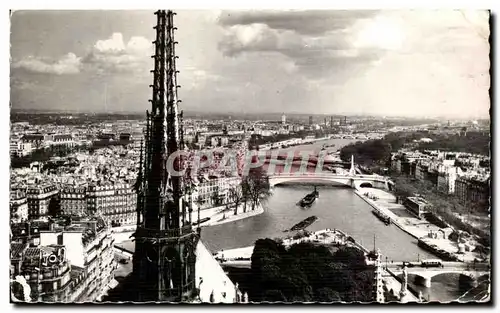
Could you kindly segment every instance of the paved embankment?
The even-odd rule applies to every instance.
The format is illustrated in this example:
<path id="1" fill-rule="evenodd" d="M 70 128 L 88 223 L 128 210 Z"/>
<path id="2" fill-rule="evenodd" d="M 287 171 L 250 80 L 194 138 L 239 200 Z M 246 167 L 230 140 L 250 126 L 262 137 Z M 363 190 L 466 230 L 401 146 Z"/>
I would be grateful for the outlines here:
<path id="1" fill-rule="evenodd" d="M 462 254 L 457 254 L 458 250 L 458 244 L 446 238 L 430 238 L 428 233 L 439 233 L 442 229 L 426 221 L 410 215 L 404 217 L 396 215 L 393 211 L 405 211 L 402 205 L 395 203 L 395 197 L 391 194 L 385 191 L 371 188 L 358 188 L 353 191 L 374 209 L 382 213 L 390 218 L 392 223 L 405 232 L 417 239 L 424 248 L 438 255 L 447 255 L 457 261 L 472 261 L 478 257 L 477 253 L 471 252 L 466 252 Z"/>
<path id="2" fill-rule="evenodd" d="M 253 211 L 250 205 L 247 205 L 246 213 L 243 210 L 243 205 L 240 205 L 238 209 L 238 214 L 234 216 L 234 208 L 231 208 L 225 211 L 225 207 L 218 207 L 200 211 L 200 220 L 208 217 L 211 219 L 201 224 L 202 227 L 213 226 L 231 222 L 259 215 L 264 213 L 264 208 L 262 205 L 258 205 Z"/>
<path id="3" fill-rule="evenodd" d="M 366 253 L 370 251 L 360 244 L 349 240 L 350 236 L 338 229 L 325 229 L 314 232 L 310 236 L 298 238 L 299 239 L 287 238 L 283 239 L 283 244 L 286 246 L 290 246 L 299 243 L 306 242 L 310 242 L 326 244 L 332 244 L 352 246 L 357 248 Z M 227 260 L 234 259 L 250 259 L 253 252 L 254 246 L 248 246 L 239 248 L 224 250 L 215 253 L 216 258 Z"/>

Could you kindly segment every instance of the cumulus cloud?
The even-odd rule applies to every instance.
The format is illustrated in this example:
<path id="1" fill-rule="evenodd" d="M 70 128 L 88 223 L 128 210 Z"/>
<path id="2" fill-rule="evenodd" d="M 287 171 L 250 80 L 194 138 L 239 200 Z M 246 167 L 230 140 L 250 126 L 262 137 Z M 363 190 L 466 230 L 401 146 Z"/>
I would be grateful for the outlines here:
<path id="1" fill-rule="evenodd" d="M 220 15 L 214 20 L 215 13 L 206 11 L 179 13 L 176 23 L 179 28 L 178 60 L 180 95 L 188 109 L 224 111 L 265 112 L 273 111 L 298 112 L 311 111 L 330 114 L 343 113 L 365 113 L 414 115 L 434 113 L 456 114 L 488 113 L 488 98 L 489 76 L 488 13 L 449 11 L 264 11 L 216 12 Z M 86 53 L 79 52 L 79 70 L 84 75 L 76 75 L 70 79 L 27 74 L 27 70 L 32 72 L 67 73 L 72 71 L 61 70 L 63 61 L 33 58 L 12 64 L 26 69 L 18 72 L 23 78 L 40 79 L 36 83 L 47 85 L 47 92 L 34 91 L 29 94 L 30 84 L 16 84 L 23 89 L 18 95 L 23 102 L 41 102 L 48 107 L 73 105 L 87 108 L 92 103 L 96 109 L 102 106 L 103 85 L 107 83 L 108 103 L 134 109 L 150 96 L 152 43 L 142 37 L 131 37 L 107 33 L 90 42 Z M 46 35 L 57 32 L 73 40 L 73 33 L 56 23 L 57 31 L 34 30 L 41 33 L 30 42 L 36 46 L 40 38 L 57 37 Z M 151 34 L 151 29 L 139 32 L 139 24 L 129 23 L 125 14 L 122 19 L 138 34 Z M 18 42 L 25 47 L 23 51 L 32 51 L 26 38 Z M 107 18 L 104 23 L 121 28 Z M 144 20 L 151 20 L 148 12 Z M 129 32 L 126 28 L 122 28 L 124 34 Z M 23 21 L 22 26 L 32 24 Z M 96 72 L 111 75 L 95 75 Z M 80 95 L 82 99 L 75 99 L 75 95 Z"/>
<path id="2" fill-rule="evenodd" d="M 484 11 L 465 12 L 461 11 L 406 11 L 367 12 L 354 11 L 258 12 L 222 12 L 218 21 L 224 32 L 217 48 L 232 61 L 247 62 L 249 55 L 264 62 L 272 55 L 281 55 L 286 58 L 272 58 L 286 65 L 283 71 L 276 67 L 272 77 L 294 76 L 286 81 L 308 96 L 307 102 L 315 102 L 326 113 L 332 104 L 339 110 L 349 111 L 356 107 L 359 113 L 371 112 L 375 106 L 385 112 L 396 111 L 407 114 L 412 111 L 399 103 L 412 102 L 411 107 L 425 107 L 427 113 L 434 111 L 439 114 L 452 111 L 454 106 L 463 107 L 477 99 L 484 113 L 488 105 L 489 74 L 488 13 Z M 290 107 L 296 99 L 286 103 Z M 265 86 L 276 86 L 275 81 Z"/>
<path id="3" fill-rule="evenodd" d="M 57 61 L 49 61 L 33 57 L 29 57 L 19 61 L 13 63 L 13 67 L 16 68 L 23 69 L 30 72 L 39 73 L 55 74 L 59 75 L 68 74 L 75 74 L 80 72 L 82 66 L 81 59 L 71 52 L 64 56 L 64 57 Z"/>
<path id="4" fill-rule="evenodd" d="M 94 50 L 101 52 L 121 52 L 125 49 L 125 45 L 123 39 L 123 35 L 120 33 L 114 33 L 109 39 L 105 40 L 98 40 L 94 46 Z"/>
<path id="5" fill-rule="evenodd" d="M 223 12 L 219 19 L 219 24 L 226 30 L 218 46 L 225 56 L 236 57 L 244 53 L 273 52 L 285 55 L 295 64 L 294 68 L 313 79 L 319 79 L 332 75 L 335 71 L 338 77 L 339 71 L 355 70 L 363 64 L 369 66 L 373 62 L 377 61 L 383 51 L 381 47 L 369 43 L 366 39 L 374 33 L 367 33 L 361 40 L 361 44 L 356 45 L 356 38 L 360 32 L 360 24 L 376 16 L 377 11 L 295 11 L 275 12 L 271 11 L 257 12 L 252 11 L 242 12 Z"/>
<path id="6" fill-rule="evenodd" d="M 150 65 L 150 56 L 152 53 L 152 43 L 142 37 L 132 37 L 126 44 L 121 33 L 114 33 L 109 39 L 97 41 L 94 46 L 91 52 L 84 58 L 83 62 L 92 69 L 100 73 L 129 72 L 135 72 L 139 71 L 146 72 Z"/>
<path id="7" fill-rule="evenodd" d="M 463 117 L 468 115 L 487 116 L 490 104 L 488 90 L 490 86 L 489 72 L 488 13 L 484 11 L 466 12 L 448 11 L 405 11 L 385 12 L 381 25 L 374 25 L 375 29 L 384 27 L 382 23 L 394 23 L 397 27 L 401 41 L 383 38 L 378 41 L 366 40 L 357 42 L 364 45 L 384 44 L 391 49 L 381 58 L 377 65 L 366 71 L 362 76 L 355 77 L 336 93 L 337 103 L 344 106 L 354 103 L 361 113 L 375 107 L 381 111 L 404 115 L 453 115 Z M 419 112 L 414 111 L 415 106 L 419 108 Z M 363 89 L 362 94 L 356 91 Z"/>
<path id="8" fill-rule="evenodd" d="M 252 24 L 250 25 L 234 25 L 226 29 L 224 35 L 224 39 L 219 43 L 219 47 L 224 54 L 228 56 L 235 56 L 244 52 L 256 52 L 260 51 L 275 52 L 279 52 L 285 54 L 291 53 L 295 49 L 307 48 L 306 42 L 298 35 L 291 31 L 276 30 L 271 28 L 265 24 Z"/>
<path id="9" fill-rule="evenodd" d="M 60 59 L 52 62 L 38 58 L 30 57 L 17 61 L 13 63 L 13 68 L 20 68 L 33 73 L 41 73 L 61 75 L 68 74 L 76 74 L 85 71 L 96 72 L 102 74 L 110 74 L 118 72 L 141 72 L 146 73 L 151 66 L 150 59 L 152 52 L 152 43 L 143 37 L 131 37 L 128 42 L 125 42 L 122 33 L 114 33 L 111 37 L 105 40 L 98 40 L 93 46 L 90 52 L 85 57 L 78 57 L 73 53 L 69 53 Z"/>
<path id="10" fill-rule="evenodd" d="M 361 48 L 368 48 L 384 50 L 397 50 L 402 47 L 406 38 L 402 28 L 402 23 L 393 19 L 382 16 L 378 16 L 370 20 L 359 21 L 353 27 L 355 30 L 352 43 L 354 47 Z"/>
<path id="11" fill-rule="evenodd" d="M 219 46 L 224 53 L 232 55 L 248 51 L 277 51 L 292 57 L 294 53 L 300 54 L 322 50 L 348 50 L 352 48 L 350 27 L 354 24 L 371 16 L 374 12 L 352 11 L 290 11 L 280 12 L 266 11 L 262 12 L 246 11 L 245 12 L 223 13 L 219 19 L 219 23 L 225 28 L 225 33 Z"/>
<path id="12" fill-rule="evenodd" d="M 223 11 L 219 17 L 219 23 L 224 26 L 239 25 L 264 24 L 274 29 L 285 30 L 290 30 L 301 34 L 314 36 L 323 34 L 330 31 L 338 29 L 343 29 L 347 26 L 361 19 L 369 18 L 377 14 L 377 11 L 331 10 L 320 10 L 298 11 L 294 10 L 286 11 L 268 11 Z"/>

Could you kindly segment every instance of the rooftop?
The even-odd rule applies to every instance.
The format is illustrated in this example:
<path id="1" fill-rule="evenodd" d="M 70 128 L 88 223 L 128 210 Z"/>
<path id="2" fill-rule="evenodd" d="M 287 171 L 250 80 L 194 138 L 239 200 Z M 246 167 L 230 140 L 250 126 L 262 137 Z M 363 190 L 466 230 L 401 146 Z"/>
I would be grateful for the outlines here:
<path id="1" fill-rule="evenodd" d="M 199 241 L 196 250 L 196 254 L 197 258 L 196 263 L 196 273 L 197 279 L 196 283 L 200 290 L 200 297 L 202 302 L 210 302 L 211 293 L 213 293 L 213 303 L 235 303 L 234 299 L 236 298 L 236 290 L 235 286 L 225 273 L 219 264 L 214 258 L 201 241 Z"/>
<path id="2" fill-rule="evenodd" d="M 93 239 L 107 227 L 107 226 L 102 217 L 73 217 L 70 219 L 60 219 L 53 222 L 35 221 L 28 223 L 19 223 L 11 225 L 11 230 L 13 237 L 25 237 L 29 233 L 34 236 L 37 236 L 41 232 L 45 233 L 50 232 L 61 232 L 65 231 L 72 232 L 82 232 L 82 243 L 85 245 Z"/>
<path id="3" fill-rule="evenodd" d="M 21 255 L 28 246 L 28 244 L 22 243 L 11 243 L 10 253 L 11 259 L 17 258 L 21 256 Z"/>
<path id="4" fill-rule="evenodd" d="M 408 197 L 407 199 L 419 205 L 428 205 L 428 202 L 424 199 L 420 197 Z"/>

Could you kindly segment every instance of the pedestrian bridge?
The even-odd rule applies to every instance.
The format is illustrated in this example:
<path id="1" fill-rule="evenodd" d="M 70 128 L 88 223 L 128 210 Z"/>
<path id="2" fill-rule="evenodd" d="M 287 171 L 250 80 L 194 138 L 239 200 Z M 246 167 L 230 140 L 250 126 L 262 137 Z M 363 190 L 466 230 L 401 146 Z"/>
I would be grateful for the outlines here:
<path id="1" fill-rule="evenodd" d="M 274 186 L 286 184 L 316 184 L 339 185 L 348 186 L 352 188 L 368 187 L 389 190 L 393 189 L 394 184 L 388 177 L 377 175 L 343 174 L 345 175 L 324 172 L 316 173 L 305 172 L 303 173 L 277 173 L 269 176 L 269 182 L 271 186 Z"/>
<path id="2" fill-rule="evenodd" d="M 475 263 L 453 262 L 442 262 L 442 267 L 423 267 L 419 266 L 411 267 L 406 267 L 406 271 L 408 275 L 413 275 L 415 278 L 415 283 L 428 287 L 432 286 L 431 285 L 432 278 L 439 275 L 444 274 L 456 273 L 461 275 L 460 281 L 470 283 L 474 285 L 480 277 L 490 274 L 489 264 L 485 263 Z M 403 268 L 402 264 L 394 263 L 386 265 L 388 271 L 395 276 L 403 276 Z"/>

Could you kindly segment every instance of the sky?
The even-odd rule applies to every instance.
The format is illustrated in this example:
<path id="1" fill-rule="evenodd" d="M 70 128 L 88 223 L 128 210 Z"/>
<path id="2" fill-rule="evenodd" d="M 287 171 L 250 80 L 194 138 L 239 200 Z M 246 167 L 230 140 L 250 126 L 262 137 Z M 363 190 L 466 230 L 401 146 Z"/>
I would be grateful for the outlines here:
<path id="1" fill-rule="evenodd" d="M 489 114 L 489 14 L 485 11 L 433 10 L 375 11 L 336 10 L 294 11 L 205 11 L 181 10 L 175 16 L 178 78 L 181 107 L 187 111 L 227 113 L 281 113 L 354 114 L 421 117 L 442 116 L 462 118 L 487 118 Z M 143 112 L 149 108 L 151 76 L 155 18 L 153 11 L 15 11 L 11 17 L 11 104 L 14 109 L 65 110 L 85 112 Z"/>

